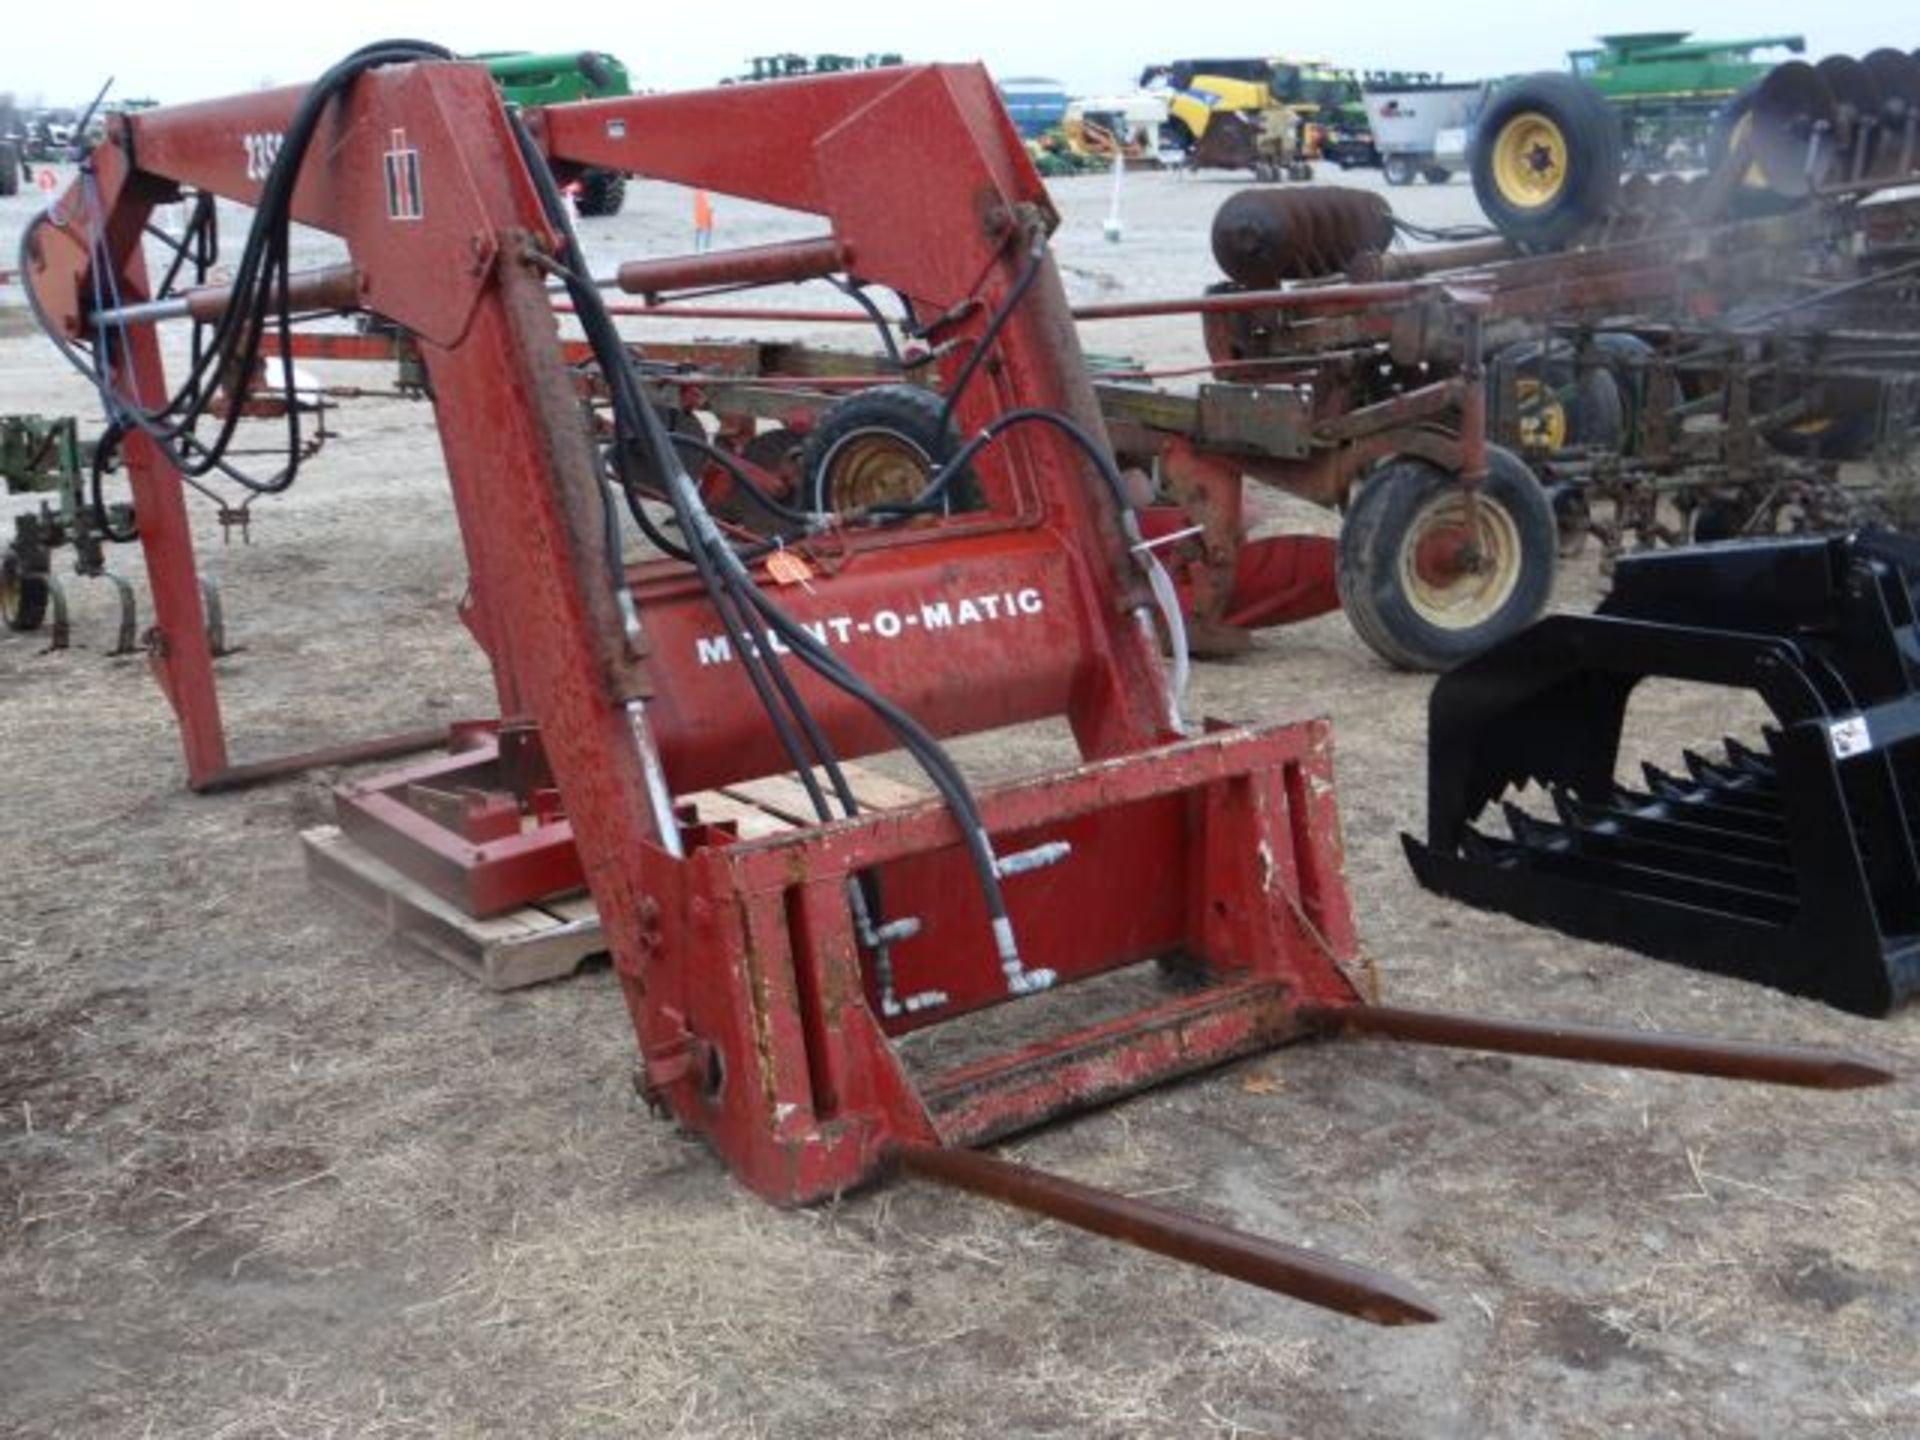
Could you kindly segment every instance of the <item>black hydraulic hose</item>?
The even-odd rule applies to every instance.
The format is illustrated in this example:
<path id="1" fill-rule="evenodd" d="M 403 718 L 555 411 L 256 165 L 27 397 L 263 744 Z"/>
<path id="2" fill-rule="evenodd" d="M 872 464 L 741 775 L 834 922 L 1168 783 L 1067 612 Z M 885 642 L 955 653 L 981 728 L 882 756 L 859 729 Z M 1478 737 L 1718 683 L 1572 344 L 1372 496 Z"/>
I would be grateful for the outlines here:
<path id="1" fill-rule="evenodd" d="M 283 358 L 290 352 L 292 306 L 287 287 L 292 196 L 304 157 L 327 104 L 357 76 L 377 66 L 454 58 L 446 49 L 413 41 L 384 41 L 361 48 L 326 72 L 304 95 L 286 129 L 280 150 L 264 184 L 231 289 L 231 299 L 212 326 L 211 340 L 203 349 L 197 338 L 185 381 L 154 409 L 119 394 L 114 383 L 113 332 L 100 323 L 91 360 L 56 334 L 30 285 L 27 290 L 35 315 L 64 357 L 92 381 L 112 422 L 123 432 L 137 428 L 155 441 L 181 475 L 191 477 L 218 473 L 256 493 L 276 493 L 291 485 L 302 458 L 299 406 L 291 365 L 282 363 L 287 439 L 286 466 L 270 480 L 255 480 L 224 461 L 245 408 L 236 395 L 211 443 L 193 433 L 227 376 L 246 386 L 259 360 L 269 313 L 273 313 Z M 103 287 L 118 301 L 117 280 L 103 234 L 90 234 L 97 309 L 105 309 Z M 23 269 L 39 224 L 51 223 L 43 213 L 22 234 Z M 94 194 L 91 167 L 83 162 L 81 184 L 86 195 Z"/>
<path id="2" fill-rule="evenodd" d="M 1032 423 L 1046 424 L 1066 435 L 1094 464 L 1123 513 L 1134 509 L 1118 467 L 1087 431 L 1061 412 L 1037 407 L 1027 407 L 1004 412 L 966 441 L 950 459 L 944 463 L 910 502 L 879 502 L 845 518 L 849 524 L 865 520 L 880 522 L 940 511 L 951 484 L 981 451 L 1018 425 Z"/>
<path id="3" fill-rule="evenodd" d="M 738 458 L 708 440 L 679 432 L 670 432 L 673 443 L 678 447 L 691 450 L 725 469 L 736 484 L 749 493 L 751 500 L 776 518 L 799 527 L 801 535 L 810 532 L 820 518 L 817 514 L 790 506 L 764 489 L 752 476 Z"/>
<path id="4" fill-rule="evenodd" d="M 996 310 L 947 391 L 936 427 L 936 433 L 943 433 L 960 398 L 996 342 L 1001 331 L 1037 277 L 1046 254 L 1045 232 L 1036 229 L 1032 239 L 1030 255 L 1027 264 Z"/>
<path id="5" fill-rule="evenodd" d="M 614 400 L 616 423 L 615 464 L 631 510 L 650 538 L 685 557 L 694 566 L 750 684 L 819 819 L 829 819 L 832 813 L 813 773 L 814 763 L 805 748 L 809 741 L 818 763 L 826 767 L 853 814 L 851 794 L 834 756 L 771 655 L 762 657 L 744 622 L 750 611 L 729 591 L 714 566 L 712 556 L 682 518 L 682 527 L 692 543 L 684 549 L 665 541 L 645 514 L 628 469 L 636 460 L 629 447 L 636 442 L 669 441 L 666 445 L 650 444 L 678 517 L 683 514 L 672 493 L 672 468 L 679 465 L 670 434 L 637 388 L 630 359 L 602 306 L 596 315 L 577 304 L 583 292 L 599 298 L 597 289 L 581 279 L 587 272 L 561 196 L 544 159 L 516 113 L 511 120 L 517 145 L 532 177 L 544 212 L 560 237 L 566 263 L 565 280 Z M 801 718 L 804 735 L 796 735 L 781 702 L 784 698 Z M 643 417 L 639 438 L 623 433 L 636 412 Z M 624 587 L 624 566 L 616 560 L 612 568 L 612 584 Z M 618 555 L 617 537 L 610 548 Z"/>
<path id="6" fill-rule="evenodd" d="M 1012 984 L 1023 976 L 990 842 L 967 784 L 950 757 L 918 722 L 873 690 L 762 593 L 699 499 L 662 421 L 640 393 L 633 366 L 599 291 L 586 278 L 588 271 L 544 159 L 515 116 L 515 136 L 545 210 L 560 237 L 570 300 L 613 396 L 616 419 L 616 453 L 624 484 L 635 485 L 627 441 L 643 442 L 664 480 L 668 496 L 706 590 L 717 603 L 722 590 L 758 610 L 776 634 L 817 674 L 872 709 L 918 761 L 955 816 L 981 888 L 1001 963 Z M 1029 269 L 1037 274 L 1039 255 Z"/>
<path id="7" fill-rule="evenodd" d="M 902 363 L 902 357 L 889 324 L 876 303 L 866 292 L 864 286 L 852 280 L 829 276 L 828 281 L 860 307 L 872 320 L 882 344 L 890 361 L 897 365 Z"/>

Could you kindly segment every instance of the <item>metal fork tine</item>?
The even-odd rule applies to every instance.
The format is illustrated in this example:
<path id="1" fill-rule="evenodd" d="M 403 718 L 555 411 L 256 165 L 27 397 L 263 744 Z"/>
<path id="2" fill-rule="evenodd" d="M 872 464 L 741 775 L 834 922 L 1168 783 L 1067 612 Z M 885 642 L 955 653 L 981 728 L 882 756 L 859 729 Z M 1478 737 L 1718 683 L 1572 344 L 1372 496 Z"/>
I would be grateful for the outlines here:
<path id="1" fill-rule="evenodd" d="M 1015 1206 L 1112 1239 L 1382 1326 L 1435 1322 L 1440 1316 L 1423 1297 L 1390 1275 L 1222 1226 L 1176 1210 L 1118 1194 L 977 1151 L 901 1143 L 891 1153 L 905 1172 Z"/>
<path id="2" fill-rule="evenodd" d="M 1668 1032 L 1646 1032 L 1573 1024 L 1506 1021 L 1453 1013 L 1356 1004 L 1344 1006 L 1304 1005 L 1296 1012 L 1303 1023 L 1326 1034 L 1372 1034 L 1436 1045 L 1826 1089 L 1847 1089 L 1890 1083 L 1897 1075 L 1866 1056 L 1836 1049 L 1725 1040 Z"/>

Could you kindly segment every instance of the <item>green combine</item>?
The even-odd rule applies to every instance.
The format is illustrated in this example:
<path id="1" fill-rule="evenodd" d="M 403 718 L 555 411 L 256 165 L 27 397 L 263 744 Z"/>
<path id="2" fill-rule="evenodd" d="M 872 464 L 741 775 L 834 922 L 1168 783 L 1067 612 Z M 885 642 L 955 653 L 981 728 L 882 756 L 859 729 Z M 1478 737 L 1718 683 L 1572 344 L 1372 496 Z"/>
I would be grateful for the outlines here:
<path id="1" fill-rule="evenodd" d="M 627 68 L 615 57 L 604 52 L 582 51 L 538 54 L 523 52 L 490 52 L 470 57 L 485 64 L 506 100 L 530 107 L 633 94 Z M 561 177 L 568 185 L 577 213 L 583 217 L 612 216 L 622 208 L 628 176 L 616 170 L 586 169 L 571 177 Z"/>
<path id="2" fill-rule="evenodd" d="M 1620 121 L 1625 165 L 1632 172 L 1700 168 L 1706 165 L 1715 116 L 1729 101 L 1772 69 L 1777 59 L 1762 58 L 1767 51 L 1802 54 L 1805 38 L 1797 35 L 1731 40 L 1689 40 L 1689 32 L 1651 32 L 1598 37 L 1598 47 L 1569 52 L 1572 73 L 1603 96 Z"/>

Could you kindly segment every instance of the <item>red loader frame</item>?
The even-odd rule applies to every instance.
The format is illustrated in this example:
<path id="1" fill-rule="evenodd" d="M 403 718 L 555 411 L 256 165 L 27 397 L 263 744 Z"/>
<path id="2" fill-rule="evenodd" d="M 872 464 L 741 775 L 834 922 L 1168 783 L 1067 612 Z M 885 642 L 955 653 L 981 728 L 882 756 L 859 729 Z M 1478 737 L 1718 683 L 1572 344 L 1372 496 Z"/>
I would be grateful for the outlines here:
<path id="1" fill-rule="evenodd" d="M 1354 954 L 1324 722 L 1183 736 L 1123 513 L 1090 457 L 1049 429 L 1021 426 L 976 460 L 986 510 L 837 538 L 837 563 L 780 592 L 788 613 L 931 730 L 948 735 L 1049 718 L 1071 726 L 1083 763 L 980 796 L 1013 930 L 1058 987 L 1158 960 L 1183 983 L 1095 996 L 1062 998 L 1066 1033 L 982 1047 L 911 1074 L 893 1040 L 1003 1003 L 1049 977 L 1004 974 L 953 812 L 931 803 L 745 841 L 669 798 L 783 769 L 787 761 L 703 592 L 680 563 L 651 562 L 617 573 L 608 552 L 602 473 L 545 285 L 562 250 L 491 82 L 480 67 L 430 62 L 368 71 L 328 108 L 293 197 L 292 218 L 344 238 L 352 267 L 314 279 L 314 304 L 357 303 L 413 333 L 427 370 L 472 581 L 465 617 L 491 659 L 502 719 L 489 761 L 556 786 L 636 1030 L 648 1090 L 769 1200 L 804 1203 L 870 1180 L 890 1162 L 1387 1324 L 1435 1318 L 1386 1278 L 955 1150 L 1307 1033 L 1363 1033 L 1826 1086 L 1876 1083 L 1886 1072 L 1841 1056 L 1412 1014 L 1365 1004 L 1344 969 Z M 983 69 L 931 66 L 555 108 L 529 118 L 551 159 L 680 181 L 822 215 L 828 232 L 809 242 L 643 263 L 634 288 L 665 290 L 846 272 L 899 291 L 943 347 L 949 384 L 1021 278 L 1053 211 Z M 152 322 L 127 309 L 151 298 L 140 240 L 151 210 L 187 186 L 253 204 L 299 90 L 117 116 L 82 181 L 34 233 L 29 279 L 40 309 L 72 340 L 88 335 L 97 280 L 128 328 L 112 379 L 125 397 L 166 393 Z M 204 630 L 179 473 L 138 433 L 125 448 L 159 618 L 149 644 L 199 787 L 231 780 Z M 1054 410 L 1106 444 L 1056 271 L 1044 256 L 958 406 L 967 431 L 1020 406 Z M 798 669 L 793 683 L 842 758 L 890 747 L 870 711 Z M 877 876 L 896 932 L 891 993 L 847 901 L 854 875 Z"/>
<path id="2" fill-rule="evenodd" d="M 1065 840 L 1072 854 L 1042 872 L 1006 880 L 1010 916 L 1026 950 L 1064 984 L 1154 957 L 1183 956 L 1209 983 L 1104 1023 L 913 1082 L 886 1039 L 1009 998 L 951 816 L 932 804 L 743 844 L 714 826 L 662 834 L 661 788 L 679 795 L 781 769 L 785 761 L 686 568 L 660 561 L 630 573 L 640 634 L 625 639 L 602 543 L 598 467 L 566 368 L 540 262 L 558 251 L 489 80 L 479 68 L 419 64 L 368 73 L 330 113 L 294 199 L 295 218 L 347 241 L 359 302 L 419 337 L 473 579 L 468 618 L 491 658 L 505 721 L 536 725 L 613 952 L 653 1090 L 768 1199 L 806 1202 L 869 1179 L 895 1143 L 972 1143 L 1289 1037 L 1296 1005 L 1357 1000 L 1339 965 L 1353 954 L 1324 724 L 1178 740 L 1143 586 L 1098 472 L 1067 443 L 1027 426 L 980 464 L 988 512 L 852 541 L 847 564 L 781 599 L 880 690 L 941 734 L 1064 716 L 1088 764 L 984 796 L 981 809 L 1000 855 Z M 681 181 L 823 215 L 830 229 L 817 241 L 687 260 L 679 283 L 850 269 L 975 337 L 1026 263 L 1028 232 L 1055 222 L 1045 194 L 979 67 L 929 67 L 817 79 L 776 88 L 585 103 L 531 117 L 552 158 Z M 63 229 L 42 227 L 32 283 L 72 336 L 85 334 L 90 226 L 103 227 L 125 303 L 148 295 L 138 239 L 151 208 L 184 184 L 246 202 L 258 197 L 248 146 L 284 130 L 297 90 L 124 116 L 96 157 L 98 214 L 67 197 Z M 180 718 L 192 778 L 217 778 L 226 761 L 178 477 L 151 446 L 132 439 L 126 448 L 157 607 L 154 666 Z M 1056 274 L 1047 261 L 959 409 L 968 429 L 1017 404 L 1050 407 L 1103 435 Z M 922 921 L 895 955 L 906 1002 L 886 1016 L 844 897 L 857 871 L 879 875 L 890 911 Z M 803 673 L 795 681 L 841 756 L 892 744 L 870 713 Z M 123 386 L 165 393 L 151 327 L 137 327 Z M 417 205 L 397 210 L 384 180 L 395 162 L 417 174 Z"/>

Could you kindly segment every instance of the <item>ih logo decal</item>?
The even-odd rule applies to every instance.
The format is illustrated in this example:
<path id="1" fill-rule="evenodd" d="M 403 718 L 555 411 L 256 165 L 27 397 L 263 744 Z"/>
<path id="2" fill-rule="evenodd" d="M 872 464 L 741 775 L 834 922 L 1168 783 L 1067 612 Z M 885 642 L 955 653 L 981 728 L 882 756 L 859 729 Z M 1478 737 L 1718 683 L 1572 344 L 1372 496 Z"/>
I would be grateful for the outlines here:
<path id="1" fill-rule="evenodd" d="M 389 219 L 400 221 L 419 221 L 423 213 L 418 149 L 408 146 L 405 129 L 394 129 L 391 133 L 391 147 L 384 155 L 385 181 Z"/>

